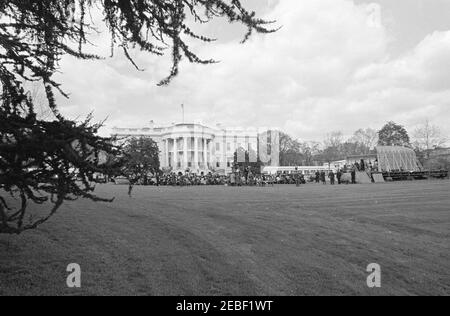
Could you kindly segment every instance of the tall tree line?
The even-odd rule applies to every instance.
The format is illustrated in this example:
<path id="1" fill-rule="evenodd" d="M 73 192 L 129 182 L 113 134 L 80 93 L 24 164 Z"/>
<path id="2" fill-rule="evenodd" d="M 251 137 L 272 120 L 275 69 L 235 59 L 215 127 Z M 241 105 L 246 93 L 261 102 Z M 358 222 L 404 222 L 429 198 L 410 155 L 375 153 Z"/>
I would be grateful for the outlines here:
<path id="1" fill-rule="evenodd" d="M 303 142 L 285 133 L 281 133 L 280 144 L 280 161 L 283 166 L 309 166 L 322 164 L 345 159 L 350 156 L 357 155 L 366 155 L 375 153 L 375 146 L 402 146 L 414 149 L 423 162 L 430 158 L 430 155 L 434 149 L 445 147 L 449 139 L 442 133 L 442 129 L 432 123 L 428 119 L 415 128 L 412 138 L 405 127 L 392 121 L 387 123 L 378 131 L 370 128 L 360 129 L 354 132 L 350 138 L 346 139 L 342 131 L 337 131 L 329 133 L 322 142 Z"/>

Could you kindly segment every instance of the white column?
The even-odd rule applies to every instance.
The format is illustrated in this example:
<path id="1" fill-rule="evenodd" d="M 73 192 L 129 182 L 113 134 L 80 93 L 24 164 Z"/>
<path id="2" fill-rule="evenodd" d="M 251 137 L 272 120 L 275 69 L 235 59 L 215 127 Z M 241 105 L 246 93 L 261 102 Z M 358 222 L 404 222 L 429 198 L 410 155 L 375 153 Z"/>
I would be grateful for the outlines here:
<path id="1" fill-rule="evenodd" d="M 166 139 L 165 142 L 165 167 L 168 168 L 169 166 L 169 139 Z"/>
<path id="2" fill-rule="evenodd" d="M 174 162 L 173 169 L 176 170 L 178 169 L 178 153 L 177 138 L 174 138 L 174 145 L 173 149 L 174 153 L 173 156 Z"/>
<path id="3" fill-rule="evenodd" d="M 194 169 L 196 172 L 199 168 L 199 148 L 198 144 L 199 138 L 194 137 Z"/>
<path id="4" fill-rule="evenodd" d="M 207 141 L 204 137 L 203 139 L 203 146 L 204 168 L 206 170 L 208 170 L 207 163 Z"/>
<path id="5" fill-rule="evenodd" d="M 213 161 L 213 160 L 212 156 L 213 158 L 213 144 L 211 139 L 209 142 L 209 151 L 208 149 L 209 157 L 209 161 L 208 161 L 211 166 Z"/>
<path id="6" fill-rule="evenodd" d="M 184 139 L 184 169 L 185 171 L 188 167 L 188 138 L 186 137 L 182 138 Z"/>
<path id="7" fill-rule="evenodd" d="M 229 155 L 228 148 L 228 141 L 229 141 L 227 137 L 225 135 L 224 141 L 224 145 L 223 143 L 224 148 L 223 152 L 221 165 L 222 165 L 225 170 L 227 170 L 228 166 L 228 153 Z M 234 152 L 232 151 L 230 153 L 231 154 Z M 230 147 L 231 145 L 231 140 L 230 142 Z M 233 149 L 232 147 L 231 149 Z"/>

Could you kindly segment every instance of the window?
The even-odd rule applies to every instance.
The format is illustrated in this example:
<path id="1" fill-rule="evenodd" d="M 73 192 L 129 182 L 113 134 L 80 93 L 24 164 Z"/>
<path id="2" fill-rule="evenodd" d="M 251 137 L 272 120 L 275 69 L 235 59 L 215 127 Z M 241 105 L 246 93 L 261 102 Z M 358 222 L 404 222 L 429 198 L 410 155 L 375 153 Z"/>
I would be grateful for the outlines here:
<path id="1" fill-rule="evenodd" d="M 220 168 L 220 162 L 217 162 L 216 165 L 217 168 Z"/>
<path id="2" fill-rule="evenodd" d="M 216 151 L 220 151 L 220 143 L 216 143 Z"/>
<path id="3" fill-rule="evenodd" d="M 233 167 L 234 162 L 234 158 L 232 157 L 228 157 L 227 160 L 227 167 L 229 168 Z"/>

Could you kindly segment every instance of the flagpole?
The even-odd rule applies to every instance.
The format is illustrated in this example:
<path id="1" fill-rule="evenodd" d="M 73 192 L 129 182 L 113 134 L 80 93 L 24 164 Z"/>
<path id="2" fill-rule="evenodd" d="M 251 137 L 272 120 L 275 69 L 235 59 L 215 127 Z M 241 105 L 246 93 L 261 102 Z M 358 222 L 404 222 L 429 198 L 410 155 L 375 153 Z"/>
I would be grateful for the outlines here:
<path id="1" fill-rule="evenodd" d="M 184 104 L 181 105 L 182 109 L 182 122 L 184 125 L 185 121 L 185 113 Z"/>

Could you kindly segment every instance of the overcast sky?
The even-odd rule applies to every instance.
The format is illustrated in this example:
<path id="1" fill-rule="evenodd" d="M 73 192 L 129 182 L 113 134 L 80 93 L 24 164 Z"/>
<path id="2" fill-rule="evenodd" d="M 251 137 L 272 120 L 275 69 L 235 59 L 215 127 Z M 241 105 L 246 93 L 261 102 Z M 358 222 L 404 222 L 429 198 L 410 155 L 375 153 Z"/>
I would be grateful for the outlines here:
<path id="1" fill-rule="evenodd" d="M 275 34 L 253 37 L 246 45 L 239 44 L 245 31 L 238 26 L 230 26 L 224 21 L 218 21 L 202 28 L 205 34 L 218 36 L 219 41 L 213 44 L 194 44 L 194 49 L 201 56 L 221 60 L 219 64 L 207 66 L 183 63 L 180 75 L 167 87 L 156 87 L 157 83 L 169 73 L 171 57 L 157 58 L 141 53 L 133 54 L 145 72 L 137 72 L 120 53 L 103 61 L 83 62 L 64 57 L 60 79 L 71 96 L 70 100 L 60 100 L 64 114 L 72 118 L 84 116 L 93 110 L 97 120 L 109 117 L 103 134 L 109 133 L 111 127 L 145 127 L 151 119 L 160 124 L 179 122 L 181 118 L 181 104 L 185 103 L 187 120 L 209 124 L 220 123 L 231 126 L 278 127 L 303 140 L 322 140 L 328 132 L 341 131 L 348 135 L 360 128 L 372 127 L 378 130 L 387 120 L 393 120 L 406 126 L 412 135 L 415 126 L 427 118 L 443 128 L 446 135 L 450 134 L 450 0 L 242 0 L 266 19 L 276 19 L 283 28 Z M 98 51 L 108 57 L 108 38 L 104 34 L 97 39 L 100 44 Z"/>

